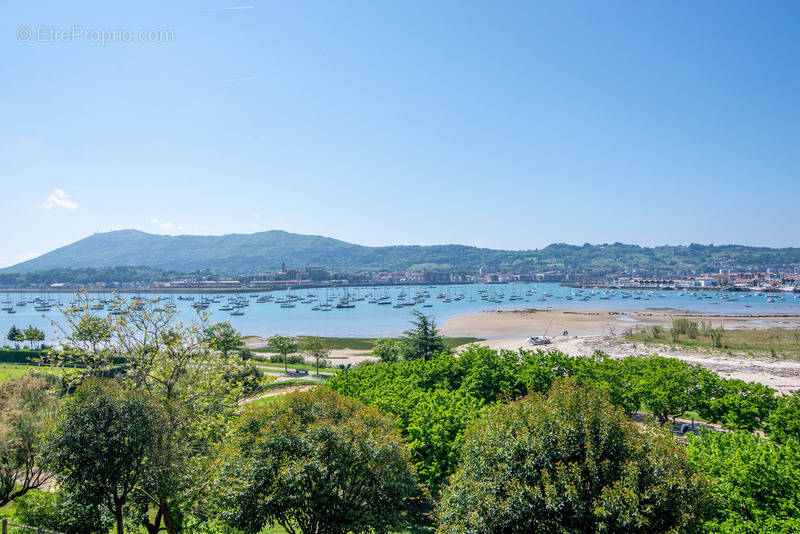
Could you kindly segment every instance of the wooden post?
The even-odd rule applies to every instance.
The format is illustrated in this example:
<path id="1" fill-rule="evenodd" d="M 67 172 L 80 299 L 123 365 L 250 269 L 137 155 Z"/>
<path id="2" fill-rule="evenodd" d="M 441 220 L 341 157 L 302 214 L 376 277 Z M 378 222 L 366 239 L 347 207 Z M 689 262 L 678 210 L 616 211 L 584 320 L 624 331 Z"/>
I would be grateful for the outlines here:
<path id="1" fill-rule="evenodd" d="M 2 534 L 8 534 L 7 531 L 7 519 L 3 518 L 5 519 L 2 519 Z"/>

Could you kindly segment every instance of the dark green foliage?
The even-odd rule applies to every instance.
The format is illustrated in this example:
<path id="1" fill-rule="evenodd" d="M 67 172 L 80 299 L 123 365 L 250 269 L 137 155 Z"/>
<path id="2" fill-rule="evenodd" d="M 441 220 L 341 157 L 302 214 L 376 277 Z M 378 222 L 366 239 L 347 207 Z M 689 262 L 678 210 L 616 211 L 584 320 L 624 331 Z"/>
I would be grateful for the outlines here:
<path id="1" fill-rule="evenodd" d="M 10 341 L 15 344 L 15 347 L 19 348 L 19 343 L 24 342 L 25 338 L 24 333 L 20 330 L 13 324 L 6 337 Z"/>
<path id="2" fill-rule="evenodd" d="M 62 491 L 51 492 L 33 491 L 15 501 L 14 521 L 18 523 L 46 528 L 67 534 L 106 534 L 113 525 L 113 519 L 98 506 L 84 503 Z"/>
<path id="3" fill-rule="evenodd" d="M 45 353 L 41 350 L 14 349 L 0 348 L 0 363 L 7 363 L 28 364 L 37 363 Z"/>
<path id="4" fill-rule="evenodd" d="M 512 401 L 532 392 L 547 392 L 554 381 L 563 377 L 572 377 L 583 386 L 606 392 L 611 402 L 629 414 L 642 410 L 649 411 L 663 422 L 691 410 L 699 411 L 707 420 L 723 423 L 728 428 L 763 428 L 769 414 L 777 402 L 774 390 L 760 385 L 726 380 L 703 368 L 672 358 L 651 356 L 611 359 L 600 353 L 590 357 L 572 357 L 556 351 L 494 351 L 485 347 L 470 346 L 457 357 L 444 352 L 427 361 L 418 360 L 362 366 L 350 371 L 348 378 L 340 374 L 328 381 L 331 387 L 396 417 L 402 434 L 411 445 L 414 460 L 422 480 L 434 495 L 453 472 L 452 468 L 459 455 L 457 446 L 470 419 L 463 414 L 465 405 L 474 408 L 473 420 L 485 406 Z M 433 402 L 443 403 L 444 395 L 431 400 L 437 390 L 457 393 L 447 398 L 454 406 L 452 411 L 443 410 L 443 418 L 430 417 L 427 422 L 417 416 L 421 409 L 424 413 Z M 427 435 L 445 435 L 450 439 L 420 439 Z M 466 403 L 465 397 L 475 400 L 475 404 Z M 412 424 L 416 426 L 414 436 L 411 431 Z"/>
<path id="5" fill-rule="evenodd" d="M 430 359 L 435 353 L 445 350 L 445 345 L 442 336 L 439 334 L 435 320 L 432 316 L 427 316 L 417 310 L 411 312 L 412 318 L 410 322 L 414 327 L 410 330 L 404 332 L 404 336 L 401 340 L 403 351 L 403 356 L 408 359 L 422 358 L 426 360 Z"/>
<path id="6" fill-rule="evenodd" d="M 690 438 L 688 450 L 690 460 L 709 477 L 713 509 L 704 525 L 704 532 L 723 533 L 792 533 L 800 531 L 800 447 L 794 439 L 782 444 L 747 433 L 727 433 L 709 432 Z"/>
<path id="7" fill-rule="evenodd" d="M 123 510 L 140 478 L 154 449 L 161 415 L 152 402 L 145 397 L 120 389 L 111 383 L 93 380 L 80 388 L 62 407 L 52 428 L 45 437 L 43 456 L 46 467 L 55 475 L 60 487 L 83 502 L 105 507 L 115 519 L 118 534 L 122 534 L 124 530 Z"/>
<path id="8" fill-rule="evenodd" d="M 288 372 L 288 363 L 287 359 L 289 355 L 299 351 L 299 345 L 293 338 L 276 335 L 269 337 L 267 345 L 267 349 L 273 352 L 280 354 L 283 360 L 285 372 Z"/>
<path id="9" fill-rule="evenodd" d="M 721 379 L 717 375 L 709 374 L 706 378 L 703 396 L 696 404 L 696 410 L 706 419 L 713 422 L 722 423 L 727 429 L 751 431 L 764 428 L 770 415 L 777 406 L 779 401 L 773 389 L 755 382 L 747 383 L 741 380 L 729 379 Z"/>
<path id="10" fill-rule="evenodd" d="M 405 449 L 390 420 L 352 399 L 345 398 L 326 388 L 318 388 L 307 392 L 294 393 L 267 405 L 248 409 L 242 416 L 231 437 L 232 445 L 227 452 L 220 490 L 223 495 L 223 516 L 230 524 L 247 532 L 256 532 L 277 523 L 289 531 L 306 534 L 385 533 L 398 523 L 407 500 L 417 492 L 414 475 Z"/>
<path id="11" fill-rule="evenodd" d="M 461 464 L 445 491 L 437 510 L 441 533 L 509 533 L 672 532 L 690 527 L 696 519 L 701 484 L 687 460 L 685 450 L 667 435 L 652 428 L 643 428 L 632 422 L 600 392 L 582 389 L 574 380 L 563 379 L 556 382 L 547 395 L 535 394 L 507 406 L 497 406 L 471 427 L 467 434 Z"/>
<path id="12" fill-rule="evenodd" d="M 415 462 L 418 467 L 420 479 L 425 481 L 431 490 L 436 491 L 457 468 L 460 458 L 460 451 L 463 440 L 464 429 L 481 414 L 483 407 L 481 402 L 463 390 L 454 390 L 437 389 L 432 391 L 426 391 L 417 397 L 415 405 L 408 417 L 407 438 Z"/>
<path id="13" fill-rule="evenodd" d="M 296 354 L 290 354 L 285 357 L 286 363 L 295 365 L 298 364 L 304 364 L 305 362 L 303 356 Z M 268 358 L 269 363 L 284 363 L 284 357 L 280 354 L 271 354 Z"/>
<path id="14" fill-rule="evenodd" d="M 78 285 L 122 283 L 138 282 L 143 283 L 163 282 L 184 279 L 215 279 L 219 276 L 206 270 L 187 272 L 171 271 L 145 266 L 132 266 L 133 262 L 126 265 L 121 265 L 95 268 L 91 267 L 71 268 L 67 267 L 47 268 L 33 271 L 23 270 L 16 272 L 0 272 L 0 284 L 20 287 L 49 285 L 55 283 L 62 283 Z"/>
<path id="15" fill-rule="evenodd" d="M 24 340 L 30 343 L 30 350 L 38 349 L 41 342 L 45 341 L 45 335 L 43 331 L 30 325 L 29 327 L 23 331 Z"/>
<path id="16" fill-rule="evenodd" d="M 383 363 L 359 367 L 351 370 L 347 378 L 342 373 L 334 377 L 327 384 L 346 395 L 351 396 L 386 413 L 397 417 L 397 424 L 409 444 L 422 481 L 435 493 L 442 482 L 452 473 L 458 458 L 458 447 L 467 424 L 479 415 L 483 406 L 499 399 L 511 399 L 523 394 L 527 389 L 516 376 L 516 353 L 510 352 L 499 353 L 484 347 L 470 346 L 458 358 L 448 353 L 441 353 L 427 361 L 420 359 L 389 364 Z"/>
<path id="17" fill-rule="evenodd" d="M 698 406 L 699 402 L 704 398 L 704 387 L 706 377 L 712 373 L 698 366 L 689 364 L 675 358 L 656 356 L 630 358 L 631 369 L 635 374 L 635 382 L 642 402 L 652 414 L 662 422 L 666 422 L 671 417 L 677 417 Z"/>
<path id="18" fill-rule="evenodd" d="M 796 390 L 794 393 L 779 398 L 777 408 L 769 415 L 768 422 L 768 430 L 772 438 L 778 441 L 783 442 L 792 439 L 796 440 L 800 443 L 800 390 Z"/>

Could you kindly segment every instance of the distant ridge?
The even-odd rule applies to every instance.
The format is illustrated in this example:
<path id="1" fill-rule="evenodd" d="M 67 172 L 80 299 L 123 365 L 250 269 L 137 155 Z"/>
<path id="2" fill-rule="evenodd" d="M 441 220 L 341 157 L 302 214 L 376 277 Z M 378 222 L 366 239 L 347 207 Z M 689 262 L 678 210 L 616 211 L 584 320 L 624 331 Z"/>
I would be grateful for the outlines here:
<path id="1" fill-rule="evenodd" d="M 282 262 L 295 267 L 317 266 L 330 269 L 353 270 L 397 270 L 421 267 L 472 270 L 485 267 L 515 272 L 553 269 L 575 271 L 594 269 L 621 269 L 634 267 L 672 272 L 715 269 L 722 265 L 757 268 L 764 267 L 785 268 L 800 264 L 800 248 L 775 249 L 737 245 L 703 245 L 648 247 L 627 244 L 581 245 L 554 244 L 539 250 L 511 251 L 455 245 L 367 247 L 321 236 L 297 234 L 276 230 L 247 234 L 230 234 L 218 236 L 181 235 L 177 236 L 158 235 L 134 230 L 121 230 L 95 234 L 32 259 L 1 270 L 5 272 L 29 272 L 60 268 L 73 268 L 125 266 L 145 266 L 174 271 L 208 270 L 227 273 L 250 273 L 278 269 Z"/>

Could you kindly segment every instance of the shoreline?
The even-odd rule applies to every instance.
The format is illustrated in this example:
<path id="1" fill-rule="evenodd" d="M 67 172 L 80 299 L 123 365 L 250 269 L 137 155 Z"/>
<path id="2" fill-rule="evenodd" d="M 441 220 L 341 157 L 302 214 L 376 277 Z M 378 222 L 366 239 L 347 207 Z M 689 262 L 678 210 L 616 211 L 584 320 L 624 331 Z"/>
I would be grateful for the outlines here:
<path id="1" fill-rule="evenodd" d="M 632 327 L 671 326 L 673 318 L 692 318 L 704 321 L 711 321 L 714 326 L 723 326 L 728 329 L 767 328 L 775 327 L 784 328 L 800 327 L 800 314 L 773 313 L 731 314 L 700 312 L 667 308 L 650 308 L 642 310 L 603 308 L 562 308 L 546 310 L 533 309 L 509 311 L 491 311 L 462 315 L 447 320 L 441 328 L 443 334 L 449 336 L 468 336 L 489 339 L 506 339 L 534 335 L 557 336 L 566 331 L 570 335 L 613 335 L 620 334 Z"/>
<path id="2" fill-rule="evenodd" d="M 471 332 L 470 336 L 486 338 L 478 344 L 497 350 L 557 350 L 572 356 L 590 356 L 599 350 L 613 358 L 657 354 L 699 365 L 724 377 L 759 383 L 771 387 L 784 394 L 800 389 L 800 360 L 743 355 L 727 351 L 671 346 L 667 344 L 630 342 L 622 335 L 628 328 L 659 326 L 670 328 L 673 318 L 692 318 L 698 321 L 711 321 L 715 327 L 724 326 L 726 330 L 779 328 L 788 329 L 800 329 L 800 314 L 716 314 L 663 309 L 646 311 L 598 309 L 562 309 L 535 311 L 497 311 L 459 316 L 447 321 L 441 330 L 444 335 L 453 336 Z M 526 344 L 529 335 L 549 335 L 553 340 L 549 345 L 533 346 Z"/>

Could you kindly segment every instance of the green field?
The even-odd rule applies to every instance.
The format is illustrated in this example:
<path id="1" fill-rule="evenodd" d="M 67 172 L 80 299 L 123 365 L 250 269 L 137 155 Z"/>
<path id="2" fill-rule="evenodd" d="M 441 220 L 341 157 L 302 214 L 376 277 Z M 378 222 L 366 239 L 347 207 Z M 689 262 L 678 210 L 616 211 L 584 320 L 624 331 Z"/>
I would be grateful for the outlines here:
<path id="1" fill-rule="evenodd" d="M 353 338 L 331 337 L 322 337 L 321 339 L 327 344 L 330 349 L 334 350 L 351 349 L 349 350 L 371 351 L 378 338 Z M 444 337 L 444 343 L 450 349 L 463 345 L 483 340 L 481 338 L 465 337 Z M 262 348 L 251 349 L 257 352 L 269 352 L 266 348 Z M 301 342 L 304 336 L 299 336 L 296 339 Z M 400 338 L 390 338 L 394 340 Z"/>
<path id="2" fill-rule="evenodd" d="M 793 359 L 800 359 L 800 330 L 779 328 L 736 330 L 726 330 L 722 331 L 721 347 L 715 348 L 709 335 L 701 328 L 695 338 L 681 333 L 677 342 L 673 342 L 668 329 L 655 337 L 652 328 L 640 328 L 624 334 L 627 340 L 641 343 L 667 345 L 673 347 L 680 347 L 731 352 L 757 357 L 773 357 Z"/>
<path id="3" fill-rule="evenodd" d="M 255 365 L 265 371 L 283 371 L 284 367 L 283 363 L 271 363 L 259 362 Z M 288 369 L 301 369 L 316 373 L 316 368 L 314 365 L 302 364 L 287 364 Z M 324 367 L 320 366 L 320 374 L 332 374 L 338 369 L 335 367 Z"/>
<path id="4" fill-rule="evenodd" d="M 0 382 L 17 378 L 26 375 L 29 371 L 38 372 L 55 372 L 60 373 L 65 371 L 58 368 L 31 366 L 27 367 L 23 364 L 4 364 L 0 363 Z"/>

